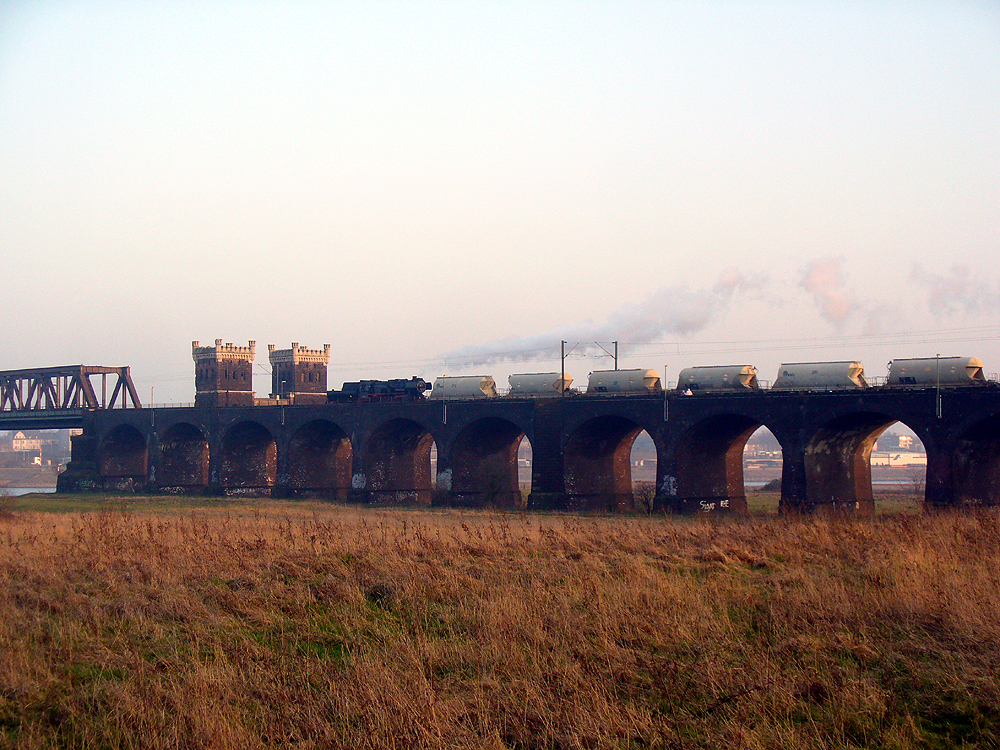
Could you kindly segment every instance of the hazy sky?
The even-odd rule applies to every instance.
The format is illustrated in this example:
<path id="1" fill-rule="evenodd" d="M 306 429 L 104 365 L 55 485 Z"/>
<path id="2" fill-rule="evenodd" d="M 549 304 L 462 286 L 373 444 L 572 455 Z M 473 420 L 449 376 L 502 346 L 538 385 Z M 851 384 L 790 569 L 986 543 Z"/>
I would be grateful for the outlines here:
<path id="1" fill-rule="evenodd" d="M 620 340 L 620 367 L 668 368 L 666 379 L 695 364 L 755 363 L 768 381 L 781 362 L 862 359 L 869 375 L 883 375 L 891 357 L 980 355 L 990 373 L 1000 371 L 1000 2 L 452 2 L 0 2 L 0 259 L 4 273 L 0 369 L 65 364 L 130 365 L 142 400 L 193 401 L 192 341 L 257 342 L 258 395 L 269 392 L 267 344 L 333 345 L 329 380 L 489 373 L 504 385 L 508 373 L 559 370 L 559 341 L 571 342 L 566 368 L 579 383 L 611 363 L 573 344 Z"/>

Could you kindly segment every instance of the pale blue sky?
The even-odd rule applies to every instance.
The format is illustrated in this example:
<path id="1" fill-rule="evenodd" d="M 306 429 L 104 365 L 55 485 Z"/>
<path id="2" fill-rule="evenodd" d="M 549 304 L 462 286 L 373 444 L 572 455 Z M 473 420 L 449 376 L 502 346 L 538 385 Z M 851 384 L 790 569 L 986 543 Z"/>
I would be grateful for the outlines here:
<path id="1" fill-rule="evenodd" d="M 876 376 L 893 356 L 979 355 L 992 373 L 1000 369 L 1000 4 L 993 2 L 444 3 L 0 2 L 0 255 L 5 273 L 5 323 L 0 329 L 0 369 L 70 363 L 130 365 L 143 399 L 186 401 L 194 398 L 190 340 L 258 341 L 259 395 L 268 391 L 266 344 L 332 345 L 331 386 L 346 379 L 484 372 L 504 383 L 508 373 L 558 369 L 558 340 L 622 340 L 622 365 L 678 371 L 693 364 L 754 363 L 769 380 L 781 361 L 861 358 Z M 543 347 L 553 355 L 533 362 L 488 362 L 490 353 Z M 586 357 L 566 363 L 578 382 L 609 362 Z"/>

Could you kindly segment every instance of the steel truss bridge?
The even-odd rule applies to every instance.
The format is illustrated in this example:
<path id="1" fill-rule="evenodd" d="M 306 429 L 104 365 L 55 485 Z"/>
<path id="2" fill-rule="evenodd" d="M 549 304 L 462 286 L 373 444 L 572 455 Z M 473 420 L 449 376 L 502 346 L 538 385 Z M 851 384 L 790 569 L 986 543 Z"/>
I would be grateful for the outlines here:
<path id="1" fill-rule="evenodd" d="M 83 428 L 87 411 L 97 410 L 142 408 L 130 375 L 130 368 L 78 365 L 0 371 L 0 430 Z M 94 376 L 100 376 L 100 381 L 95 388 Z M 112 385 L 109 397 L 108 385 Z"/>

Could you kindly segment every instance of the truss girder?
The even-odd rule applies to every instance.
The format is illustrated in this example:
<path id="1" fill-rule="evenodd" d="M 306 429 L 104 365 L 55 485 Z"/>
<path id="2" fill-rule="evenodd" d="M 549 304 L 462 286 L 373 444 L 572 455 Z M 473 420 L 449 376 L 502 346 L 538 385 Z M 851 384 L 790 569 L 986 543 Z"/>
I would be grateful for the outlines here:
<path id="1" fill-rule="evenodd" d="M 59 367 L 0 371 L 0 412 L 53 411 L 88 409 L 142 408 L 130 374 L 130 367 L 110 367 L 75 365 Z M 108 376 L 117 376 L 109 399 L 108 395 Z M 92 380 L 93 376 L 100 376 L 100 393 L 96 390 Z"/>

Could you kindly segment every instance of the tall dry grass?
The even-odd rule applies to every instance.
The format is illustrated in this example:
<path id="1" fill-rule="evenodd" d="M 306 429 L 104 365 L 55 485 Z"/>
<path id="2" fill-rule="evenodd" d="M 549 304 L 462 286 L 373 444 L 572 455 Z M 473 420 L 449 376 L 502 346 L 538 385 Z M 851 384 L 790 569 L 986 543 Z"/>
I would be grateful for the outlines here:
<path id="1" fill-rule="evenodd" d="M 870 521 L 770 518 L 716 522 L 644 518 L 586 518 L 388 511 L 277 504 L 154 514 L 111 510 L 85 514 L 15 514 L 0 524 L 0 747 L 305 748 L 693 748 L 998 747 L 1000 714 L 1000 521 L 996 514 L 886 517 Z"/>

